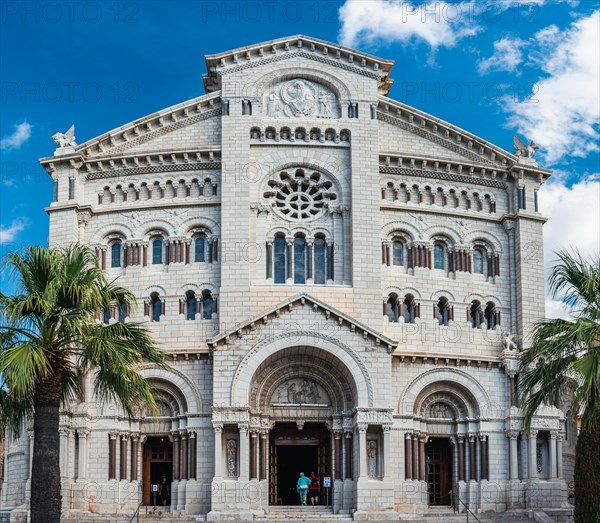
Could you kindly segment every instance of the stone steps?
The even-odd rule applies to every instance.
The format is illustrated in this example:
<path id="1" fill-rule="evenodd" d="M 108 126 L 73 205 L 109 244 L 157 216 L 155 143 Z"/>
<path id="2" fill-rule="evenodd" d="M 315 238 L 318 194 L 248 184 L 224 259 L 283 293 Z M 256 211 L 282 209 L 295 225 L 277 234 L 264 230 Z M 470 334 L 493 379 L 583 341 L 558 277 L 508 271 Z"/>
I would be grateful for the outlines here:
<path id="1" fill-rule="evenodd" d="M 269 523 L 290 523 L 290 521 L 326 522 L 348 522 L 353 521 L 352 516 L 348 514 L 334 514 L 331 508 L 316 506 L 315 507 L 309 506 L 302 507 L 300 506 L 291 506 L 279 507 L 271 506 L 267 514 L 255 517 L 255 521 Z"/>

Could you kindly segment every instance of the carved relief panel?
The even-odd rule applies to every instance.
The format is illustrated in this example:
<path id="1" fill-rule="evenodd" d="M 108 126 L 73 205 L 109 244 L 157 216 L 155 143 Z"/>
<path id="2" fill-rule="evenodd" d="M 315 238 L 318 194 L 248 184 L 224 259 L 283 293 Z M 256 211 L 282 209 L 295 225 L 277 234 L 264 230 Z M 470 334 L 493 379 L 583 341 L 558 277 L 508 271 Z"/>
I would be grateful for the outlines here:
<path id="1" fill-rule="evenodd" d="M 276 405 L 313 405 L 326 406 L 330 405 L 330 400 L 328 395 L 322 387 L 312 380 L 306 379 L 292 379 L 285 382 L 278 387 L 272 397 L 271 404 Z"/>
<path id="2" fill-rule="evenodd" d="M 264 114 L 269 117 L 278 118 L 296 118 L 300 117 L 313 118 L 340 118 L 341 112 L 338 101 L 334 92 L 328 88 L 318 83 L 302 79 L 292 79 L 273 86 L 263 97 Z"/>

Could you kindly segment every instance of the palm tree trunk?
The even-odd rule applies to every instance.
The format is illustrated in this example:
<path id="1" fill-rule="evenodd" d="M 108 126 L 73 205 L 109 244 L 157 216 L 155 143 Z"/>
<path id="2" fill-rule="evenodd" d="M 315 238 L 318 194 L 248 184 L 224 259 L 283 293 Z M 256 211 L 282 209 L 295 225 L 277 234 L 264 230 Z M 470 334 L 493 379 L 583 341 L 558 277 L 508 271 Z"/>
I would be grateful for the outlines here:
<path id="1" fill-rule="evenodd" d="M 575 463 L 575 523 L 600 523 L 600 404 L 593 401 L 583 414 L 580 433 L 577 440 Z"/>
<path id="2" fill-rule="evenodd" d="M 34 441 L 31 486 L 31 523 L 60 523 L 61 507 L 61 490 L 59 452 L 59 415 L 61 392 L 61 376 L 54 374 L 37 384 L 34 399 Z"/>

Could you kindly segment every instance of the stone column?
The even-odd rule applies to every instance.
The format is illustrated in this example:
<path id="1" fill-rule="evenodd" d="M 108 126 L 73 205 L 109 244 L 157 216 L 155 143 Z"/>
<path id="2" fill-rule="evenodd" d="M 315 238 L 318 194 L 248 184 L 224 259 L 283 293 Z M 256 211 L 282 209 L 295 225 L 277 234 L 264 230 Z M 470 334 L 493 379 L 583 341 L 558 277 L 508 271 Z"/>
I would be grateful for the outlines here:
<path id="1" fill-rule="evenodd" d="M 562 433 L 559 433 L 557 437 L 557 475 L 558 479 L 563 479 L 563 440 L 564 438 Z"/>
<path id="2" fill-rule="evenodd" d="M 250 434 L 251 439 L 250 452 L 250 479 L 257 479 L 258 475 L 257 474 L 257 465 L 258 443 L 257 432 L 253 430 Z"/>
<path id="3" fill-rule="evenodd" d="M 405 479 L 407 480 L 412 479 L 412 439 L 410 433 L 406 433 L 405 436 Z"/>
<path id="4" fill-rule="evenodd" d="M 239 437 L 240 441 L 239 450 L 239 479 L 247 481 L 249 477 L 248 468 L 249 463 L 248 440 L 248 424 L 239 424 Z"/>
<path id="5" fill-rule="evenodd" d="M 180 478 L 180 444 L 179 435 L 177 431 L 172 431 L 170 438 L 172 442 L 173 446 L 173 481 L 178 481 Z"/>
<path id="6" fill-rule="evenodd" d="M 364 478 L 368 477 L 367 462 L 367 438 L 366 440 L 367 425 L 365 424 L 358 425 L 359 437 L 359 478 Z"/>
<path id="7" fill-rule="evenodd" d="M 480 435 L 480 476 L 481 480 L 488 480 L 488 456 L 487 458 L 488 450 L 488 440 L 487 435 Z"/>
<path id="8" fill-rule="evenodd" d="M 425 460 L 425 444 L 427 440 L 427 435 L 421 435 L 419 439 L 419 481 L 426 481 Z"/>
<path id="9" fill-rule="evenodd" d="M 77 432 L 79 440 L 78 467 L 78 480 L 86 479 L 88 474 L 88 437 L 90 433 L 90 429 L 84 429 L 77 429 Z"/>
<path id="10" fill-rule="evenodd" d="M 457 467 L 456 438 L 452 436 L 450 438 L 449 436 L 450 452 L 451 474 L 451 480 L 452 490 L 457 482 Z"/>
<path id="11" fill-rule="evenodd" d="M 34 450 L 34 439 L 35 433 L 33 429 L 28 429 L 28 438 L 29 436 L 28 445 L 28 452 L 27 459 L 26 463 L 28 464 L 28 474 L 27 479 L 31 480 L 32 474 L 32 469 Z"/>
<path id="12" fill-rule="evenodd" d="M 469 435 L 469 441 L 470 463 L 470 472 L 469 477 L 470 481 L 477 481 L 476 460 L 476 439 L 474 435 Z"/>
<path id="13" fill-rule="evenodd" d="M 109 480 L 116 479 L 116 441 L 119 434 L 115 432 L 109 433 Z"/>
<path id="14" fill-rule="evenodd" d="M 465 481 L 465 436 L 460 434 L 457 438 L 458 442 L 458 453 L 459 477 L 459 481 Z"/>
<path id="15" fill-rule="evenodd" d="M 550 472 L 549 476 L 551 480 L 554 479 L 554 480 L 558 478 L 557 471 L 557 443 L 558 431 L 550 431 L 550 461 L 549 459 Z"/>
<path id="16" fill-rule="evenodd" d="M 60 473 L 61 477 L 67 477 L 68 471 L 68 461 L 69 457 L 68 452 L 68 437 L 69 429 L 65 428 L 59 429 L 60 441 L 59 459 L 60 463 Z"/>
<path id="17" fill-rule="evenodd" d="M 345 450 L 344 454 L 345 464 L 345 475 L 344 479 L 348 479 L 352 480 L 353 476 L 352 457 L 353 457 L 352 450 L 352 433 L 348 431 L 344 433 L 345 439 Z"/>
<path id="18" fill-rule="evenodd" d="M 343 463 L 342 456 L 341 433 L 340 431 L 334 431 L 334 457 L 335 461 L 334 474 L 334 479 L 339 481 L 342 477 L 342 471 Z"/>
<path id="19" fill-rule="evenodd" d="M 529 434 L 529 479 L 537 479 L 538 475 L 537 470 L 537 430 L 531 430 Z"/>
<path id="20" fill-rule="evenodd" d="M 222 472 L 223 468 L 222 457 L 222 436 L 223 424 L 214 424 L 215 438 L 214 458 L 215 460 L 215 479 L 221 479 L 223 474 Z"/>
<path id="21" fill-rule="evenodd" d="M 197 441 L 195 432 L 190 432 L 188 435 L 189 459 L 189 479 L 193 480 L 197 479 Z"/>
<path id="22" fill-rule="evenodd" d="M 130 477 L 131 481 L 137 481 L 138 477 L 138 467 L 139 445 L 139 434 L 132 434 L 131 441 L 131 454 Z"/>
<path id="23" fill-rule="evenodd" d="M 419 469 L 419 463 L 418 442 L 418 438 L 417 434 L 412 434 L 412 479 L 417 480 L 419 479 L 418 471 Z"/>
<path id="24" fill-rule="evenodd" d="M 267 440 L 268 433 L 262 432 L 260 435 L 260 468 L 260 475 L 259 479 L 264 480 L 268 479 L 267 476 L 267 464 L 268 438 Z"/>
<path id="25" fill-rule="evenodd" d="M 519 479 L 518 476 L 518 443 L 519 431 L 509 431 L 508 435 L 510 443 L 510 479 L 515 480 Z"/>
<path id="26" fill-rule="evenodd" d="M 180 442 L 181 464 L 181 480 L 188 480 L 188 445 L 187 430 L 180 430 Z"/>
<path id="27" fill-rule="evenodd" d="M 119 480 L 127 480 L 127 453 L 128 433 L 120 433 L 120 475 Z M 80 442 L 80 451 L 81 449 L 81 440 Z"/>
<path id="28" fill-rule="evenodd" d="M 383 465 L 382 478 L 387 479 L 390 477 L 392 472 L 391 467 L 391 426 L 383 426 L 383 457 L 382 461 Z"/>

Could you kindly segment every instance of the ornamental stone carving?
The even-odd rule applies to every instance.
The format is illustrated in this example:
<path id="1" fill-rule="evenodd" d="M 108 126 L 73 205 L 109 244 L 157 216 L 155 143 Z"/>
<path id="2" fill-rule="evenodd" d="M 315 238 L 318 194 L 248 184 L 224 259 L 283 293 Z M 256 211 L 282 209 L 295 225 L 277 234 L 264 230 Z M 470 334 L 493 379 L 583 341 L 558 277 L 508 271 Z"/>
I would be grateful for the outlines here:
<path id="1" fill-rule="evenodd" d="M 266 116 L 274 118 L 296 118 L 300 117 L 315 118 L 339 118 L 341 110 L 335 94 L 329 88 L 314 82 L 302 79 L 293 79 L 276 85 L 264 95 L 263 103 Z"/>
<path id="2" fill-rule="evenodd" d="M 291 379 L 280 385 L 273 394 L 271 403 L 276 406 L 285 405 L 313 405 L 326 406 L 330 405 L 330 400 L 328 395 L 321 386 L 314 381 L 307 379 Z"/>
<path id="3" fill-rule="evenodd" d="M 226 449 L 227 475 L 229 477 L 235 477 L 237 470 L 237 441 L 233 439 L 229 439 L 227 442 Z"/>

